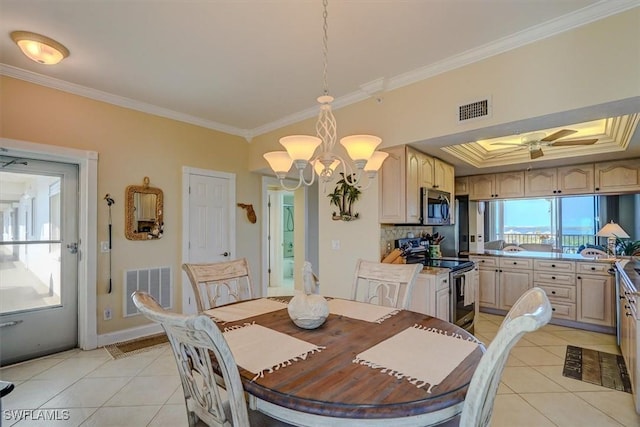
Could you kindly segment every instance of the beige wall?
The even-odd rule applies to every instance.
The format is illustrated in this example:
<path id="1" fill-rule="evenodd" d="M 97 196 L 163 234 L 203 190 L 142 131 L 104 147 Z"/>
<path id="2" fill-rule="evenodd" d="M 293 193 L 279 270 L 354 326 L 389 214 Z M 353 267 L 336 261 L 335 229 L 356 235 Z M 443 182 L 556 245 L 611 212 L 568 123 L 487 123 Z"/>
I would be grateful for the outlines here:
<path id="1" fill-rule="evenodd" d="M 433 144 L 438 144 L 437 137 L 559 113 L 568 112 L 628 98 L 640 96 L 640 7 L 629 11 L 431 78 L 393 91 L 382 93 L 383 103 L 370 99 L 335 111 L 339 137 L 355 133 L 370 133 L 383 137 L 383 147 L 434 139 Z M 376 259 L 379 255 L 378 242 L 380 232 L 377 220 L 378 195 L 374 184 L 356 205 L 363 218 L 349 223 L 331 220 L 331 209 L 325 195 L 320 191 L 319 228 L 320 277 L 323 293 L 343 296 L 350 285 L 356 258 Z M 315 118 L 256 137 L 250 147 L 249 167 L 252 171 L 268 167 L 262 157 L 263 152 L 282 149 L 277 140 L 288 133 L 313 133 Z M 493 98 L 493 114 L 491 118 L 459 125 L 455 119 L 456 106 L 489 95 Z M 331 250 L 331 242 L 334 238 L 341 240 L 342 248 L 338 251 Z"/>
<path id="2" fill-rule="evenodd" d="M 147 322 L 139 316 L 122 319 L 123 293 L 123 271 L 127 269 L 170 265 L 173 269 L 174 293 L 174 309 L 181 310 L 182 193 L 182 166 L 236 173 L 236 197 L 238 202 L 252 203 L 260 217 L 260 176 L 248 172 L 248 143 L 242 138 L 92 100 L 3 76 L 1 82 L 0 107 L 2 112 L 0 137 L 98 152 L 98 242 L 107 240 L 107 204 L 101 199 L 109 192 L 115 200 L 113 207 L 113 257 L 112 274 L 114 291 L 108 295 L 108 256 L 94 247 L 98 254 L 97 282 L 98 335 L 136 326 Z M 155 241 L 129 241 L 124 236 L 124 193 L 127 185 L 140 185 L 144 176 L 149 176 L 151 185 L 163 189 L 165 208 L 165 232 L 162 239 Z M 236 208 L 237 237 L 237 257 L 246 256 L 249 260 L 254 278 L 260 278 L 260 251 L 259 247 L 260 223 L 250 224 L 244 211 Z M 102 310 L 109 305 L 113 312 L 113 321 L 102 321 Z"/>

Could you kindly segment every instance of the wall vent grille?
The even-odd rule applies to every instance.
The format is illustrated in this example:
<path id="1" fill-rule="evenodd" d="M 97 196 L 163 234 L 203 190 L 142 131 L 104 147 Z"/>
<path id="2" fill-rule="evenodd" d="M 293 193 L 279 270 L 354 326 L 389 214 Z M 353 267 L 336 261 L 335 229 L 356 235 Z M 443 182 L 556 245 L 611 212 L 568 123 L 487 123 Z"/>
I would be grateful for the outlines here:
<path id="1" fill-rule="evenodd" d="M 147 292 L 156 299 L 163 308 L 168 309 L 172 308 L 172 280 L 171 267 L 155 267 L 151 268 L 132 270 L 125 270 L 124 275 L 125 292 L 124 295 L 124 317 L 140 314 L 134 304 L 130 294 L 138 290 Z"/>
<path id="2" fill-rule="evenodd" d="M 458 122 L 464 122 L 469 120 L 487 117 L 491 116 L 491 106 L 490 99 L 489 98 L 473 102 L 458 106 L 458 110 L 457 114 Z"/>

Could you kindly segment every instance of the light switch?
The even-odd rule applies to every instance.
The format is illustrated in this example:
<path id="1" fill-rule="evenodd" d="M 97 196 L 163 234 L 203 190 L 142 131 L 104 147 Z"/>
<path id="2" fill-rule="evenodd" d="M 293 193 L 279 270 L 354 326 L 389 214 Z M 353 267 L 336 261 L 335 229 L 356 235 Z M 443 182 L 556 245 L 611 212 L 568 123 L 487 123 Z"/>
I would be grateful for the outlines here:
<path id="1" fill-rule="evenodd" d="M 110 251 L 109 246 L 109 242 L 107 241 L 101 241 L 100 244 L 101 248 L 101 252 L 103 253 L 107 253 Z"/>
<path id="2" fill-rule="evenodd" d="M 340 240 L 332 240 L 331 243 L 332 250 L 340 250 Z"/>

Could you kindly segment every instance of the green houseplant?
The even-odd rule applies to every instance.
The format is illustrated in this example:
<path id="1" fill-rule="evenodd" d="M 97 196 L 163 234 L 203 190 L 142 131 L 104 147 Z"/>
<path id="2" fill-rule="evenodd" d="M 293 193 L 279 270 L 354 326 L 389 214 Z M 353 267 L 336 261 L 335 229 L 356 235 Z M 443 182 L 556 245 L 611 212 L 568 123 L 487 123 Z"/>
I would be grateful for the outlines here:
<path id="1" fill-rule="evenodd" d="M 629 256 L 640 255 L 640 240 L 635 240 L 627 239 L 623 240 L 619 238 L 616 238 L 616 251 L 618 255 Z"/>
<path id="2" fill-rule="evenodd" d="M 360 198 L 361 192 L 355 185 L 352 185 L 353 179 L 353 175 L 345 177 L 344 173 L 339 173 L 342 177 L 336 184 L 334 191 L 327 196 L 330 198 L 330 204 L 335 206 L 339 209 L 339 213 L 333 212 L 332 217 L 335 220 L 350 221 L 359 217 L 359 213 L 352 213 L 352 205 Z"/>

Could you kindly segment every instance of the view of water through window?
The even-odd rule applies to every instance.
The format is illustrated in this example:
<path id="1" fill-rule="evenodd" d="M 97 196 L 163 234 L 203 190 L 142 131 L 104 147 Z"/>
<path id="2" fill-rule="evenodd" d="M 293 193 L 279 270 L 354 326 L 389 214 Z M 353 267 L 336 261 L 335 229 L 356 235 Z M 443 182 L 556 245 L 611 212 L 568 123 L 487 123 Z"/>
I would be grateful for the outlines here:
<path id="1" fill-rule="evenodd" d="M 490 227 L 489 234 L 492 240 L 502 239 L 508 244 L 531 244 L 548 245 L 550 249 L 567 253 L 575 253 L 581 245 L 594 244 L 597 227 L 597 198 L 592 196 L 581 196 L 579 197 L 549 198 L 495 201 L 490 203 Z"/>

